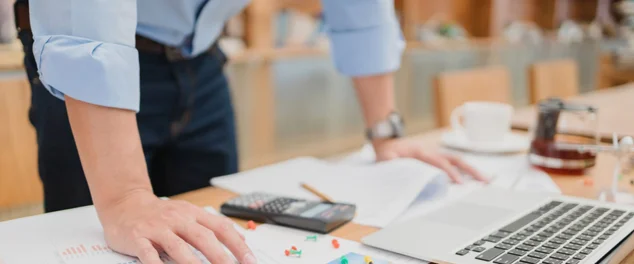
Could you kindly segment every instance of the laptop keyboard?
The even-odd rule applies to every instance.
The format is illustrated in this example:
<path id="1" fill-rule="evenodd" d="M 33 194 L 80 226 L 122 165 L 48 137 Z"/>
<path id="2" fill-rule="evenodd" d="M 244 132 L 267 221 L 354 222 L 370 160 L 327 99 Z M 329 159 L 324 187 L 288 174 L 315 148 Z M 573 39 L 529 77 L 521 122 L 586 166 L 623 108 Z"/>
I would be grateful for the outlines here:
<path id="1" fill-rule="evenodd" d="M 557 201 L 553 201 L 531 212 L 493 233 L 467 246 L 455 254 L 465 256 L 473 252 L 477 254 L 474 259 L 497 264 L 540 264 L 578 264 L 582 261 L 628 221 L 634 217 L 634 213 L 587 205 L 582 205 Z"/>

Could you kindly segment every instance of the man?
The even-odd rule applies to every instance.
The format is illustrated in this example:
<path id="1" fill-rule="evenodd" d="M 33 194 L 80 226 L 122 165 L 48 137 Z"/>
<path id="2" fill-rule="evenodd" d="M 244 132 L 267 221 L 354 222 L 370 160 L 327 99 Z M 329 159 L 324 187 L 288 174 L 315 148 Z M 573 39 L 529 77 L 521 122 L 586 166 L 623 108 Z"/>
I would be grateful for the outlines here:
<path id="1" fill-rule="evenodd" d="M 256 263 L 252 253 L 227 219 L 213 216 L 186 202 L 159 200 L 157 196 L 169 196 L 207 186 L 209 178 L 237 172 L 237 160 L 233 112 L 227 82 L 222 70 L 225 58 L 215 44 L 225 22 L 248 4 L 247 0 L 31 0 L 29 7 L 21 0 L 16 9 L 19 32 L 25 51 L 25 63 L 33 92 L 30 118 L 37 131 L 40 177 L 44 185 L 46 210 L 50 212 L 94 203 L 105 232 L 106 240 L 114 250 L 138 257 L 146 264 L 160 263 L 158 251 L 164 251 L 180 263 L 199 263 L 187 245 L 196 247 L 213 263 L 231 263 L 220 245 L 225 244 L 241 263 Z M 424 151 L 417 143 L 400 138 L 403 123 L 395 112 L 392 74 L 399 66 L 403 43 L 391 0 L 322 0 L 337 69 L 353 78 L 371 141 L 379 160 L 407 157 L 417 158 L 444 169 L 454 180 L 459 181 L 459 168 L 482 180 L 474 170 L 455 158 Z"/>

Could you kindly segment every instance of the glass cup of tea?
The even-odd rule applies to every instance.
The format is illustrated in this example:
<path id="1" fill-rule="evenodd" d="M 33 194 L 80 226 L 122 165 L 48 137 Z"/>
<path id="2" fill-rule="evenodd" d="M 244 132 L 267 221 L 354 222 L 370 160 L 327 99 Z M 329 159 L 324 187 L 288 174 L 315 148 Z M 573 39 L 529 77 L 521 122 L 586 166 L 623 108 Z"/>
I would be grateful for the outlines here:
<path id="1" fill-rule="evenodd" d="M 529 162 L 534 166 L 548 173 L 563 175 L 583 175 L 586 170 L 594 166 L 596 161 L 596 153 L 576 151 L 575 145 L 597 145 L 599 141 L 597 130 L 597 109 L 592 106 L 568 103 L 556 98 L 542 100 L 537 107 L 537 121 L 531 129 L 533 137 L 529 154 Z"/>

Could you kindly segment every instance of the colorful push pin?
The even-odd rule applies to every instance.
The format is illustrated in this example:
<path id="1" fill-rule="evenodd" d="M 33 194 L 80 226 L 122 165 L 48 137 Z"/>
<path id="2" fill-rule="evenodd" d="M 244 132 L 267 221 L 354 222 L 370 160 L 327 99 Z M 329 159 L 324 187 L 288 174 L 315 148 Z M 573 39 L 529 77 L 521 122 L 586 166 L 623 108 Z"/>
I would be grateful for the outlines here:
<path id="1" fill-rule="evenodd" d="M 290 256 L 290 249 L 289 251 L 288 249 L 284 251 L 284 253 L 286 256 Z"/>
<path id="2" fill-rule="evenodd" d="M 339 263 L 344 264 L 349 264 L 348 260 L 346 256 L 342 256 L 341 258 L 341 262 Z"/>
<path id="3" fill-rule="evenodd" d="M 339 240 L 333 239 L 332 242 L 333 247 L 336 249 L 338 249 L 340 246 L 339 242 L 337 241 Z"/>
<path id="4" fill-rule="evenodd" d="M 289 253 L 291 254 L 289 255 L 295 255 L 293 256 L 301 257 L 302 251 L 300 250 L 293 250 L 291 249 Z"/>
<path id="5" fill-rule="evenodd" d="M 312 241 L 316 242 L 317 240 L 317 235 L 310 235 L 312 236 L 307 236 L 306 239 L 306 241 Z"/>
<path id="6" fill-rule="evenodd" d="M 256 225 L 254 221 L 248 221 L 247 226 L 248 229 L 250 230 L 254 230 L 256 229 Z"/>
<path id="7" fill-rule="evenodd" d="M 583 182 L 584 186 L 586 186 L 590 187 L 594 185 L 594 180 L 591 178 L 585 178 Z"/>
<path id="8" fill-rule="evenodd" d="M 365 264 L 373 264 L 372 258 L 369 256 L 365 256 L 364 259 Z"/>
<path id="9" fill-rule="evenodd" d="M 294 246 L 292 246 L 291 248 L 292 250 L 296 250 L 298 249 Z"/>

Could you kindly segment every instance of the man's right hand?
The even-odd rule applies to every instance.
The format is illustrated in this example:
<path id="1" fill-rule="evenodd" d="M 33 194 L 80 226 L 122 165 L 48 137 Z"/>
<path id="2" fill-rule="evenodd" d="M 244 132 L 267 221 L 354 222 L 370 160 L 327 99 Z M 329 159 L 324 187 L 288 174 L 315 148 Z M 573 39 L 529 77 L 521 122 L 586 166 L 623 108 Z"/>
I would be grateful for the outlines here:
<path id="1" fill-rule="evenodd" d="M 140 190 L 129 194 L 117 202 L 98 208 L 100 219 L 104 228 L 106 241 L 113 250 L 132 256 L 136 256 L 145 264 L 160 264 L 164 263 L 159 259 L 159 252 L 164 251 L 178 263 L 202 263 L 192 251 L 190 245 L 202 252 L 209 261 L 215 264 L 225 264 L 234 263 L 230 255 L 225 252 L 223 244 L 229 249 L 240 263 L 251 264 L 257 263 L 253 254 L 244 241 L 244 237 L 235 230 L 232 221 L 225 217 L 213 215 L 198 207 L 183 201 L 162 200 L 146 190 Z"/>

